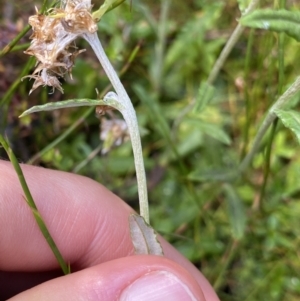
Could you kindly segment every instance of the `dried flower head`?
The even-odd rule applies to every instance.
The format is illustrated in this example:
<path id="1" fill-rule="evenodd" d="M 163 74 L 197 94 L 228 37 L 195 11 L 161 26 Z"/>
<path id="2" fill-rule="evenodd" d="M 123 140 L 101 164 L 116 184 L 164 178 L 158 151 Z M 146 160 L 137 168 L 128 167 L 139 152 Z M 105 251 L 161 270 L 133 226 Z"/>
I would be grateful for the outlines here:
<path id="1" fill-rule="evenodd" d="M 64 20 L 63 18 L 62 23 L 67 31 L 79 33 L 84 33 L 88 32 L 92 33 L 97 31 L 97 25 L 93 19 L 91 13 L 91 5 L 90 1 L 72 0 L 74 1 L 67 1 L 65 7 L 64 11 L 65 15 Z"/>
<path id="2" fill-rule="evenodd" d="M 30 46 L 24 53 L 36 57 L 37 61 L 36 68 L 32 75 L 26 76 L 27 77 L 35 79 L 31 92 L 40 86 L 50 86 L 57 89 L 63 93 L 61 85 L 58 78 L 63 77 L 67 73 L 72 77 L 71 73 L 75 59 L 83 50 L 78 50 L 75 46 L 70 44 L 78 37 L 85 33 L 92 33 L 97 31 L 97 25 L 93 19 L 91 13 L 91 0 L 64 0 L 60 8 L 55 8 L 48 11 L 48 15 L 39 14 L 36 8 L 36 15 L 29 17 L 29 23 L 32 27 L 33 33 L 31 36 L 32 41 Z"/>
<path id="3" fill-rule="evenodd" d="M 100 140 L 104 141 L 102 150 L 102 154 L 105 154 L 109 152 L 113 147 L 121 145 L 124 142 L 129 140 L 129 133 L 127 125 L 125 121 L 121 119 L 107 119 L 103 116 L 101 119 L 101 125 Z"/>

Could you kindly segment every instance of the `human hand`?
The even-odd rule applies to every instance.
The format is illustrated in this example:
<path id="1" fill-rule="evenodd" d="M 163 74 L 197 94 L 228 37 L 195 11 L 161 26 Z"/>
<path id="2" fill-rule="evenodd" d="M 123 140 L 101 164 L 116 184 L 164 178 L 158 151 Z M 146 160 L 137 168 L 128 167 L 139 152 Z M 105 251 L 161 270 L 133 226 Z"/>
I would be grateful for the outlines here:
<path id="1" fill-rule="evenodd" d="M 9 162 L 0 161 L 0 227 L 1 231 L 0 256 L 0 300 L 7 300 L 10 296 L 13 301 L 29 300 L 34 301 L 98 300 L 105 301 L 125 300 L 154 301 L 158 300 L 171 301 L 199 300 L 214 301 L 219 300 L 209 283 L 195 267 L 164 240 L 160 239 L 165 255 L 165 257 L 145 255 L 135 256 L 129 233 L 128 216 L 133 210 L 115 195 L 99 184 L 92 180 L 78 175 L 31 166 L 22 165 L 22 169 L 31 192 L 39 210 L 53 238 L 66 261 L 71 264 L 72 274 L 64 276 L 60 273 L 57 261 L 41 233 L 33 217 L 31 210 L 24 200 L 24 195 L 16 174 Z"/>

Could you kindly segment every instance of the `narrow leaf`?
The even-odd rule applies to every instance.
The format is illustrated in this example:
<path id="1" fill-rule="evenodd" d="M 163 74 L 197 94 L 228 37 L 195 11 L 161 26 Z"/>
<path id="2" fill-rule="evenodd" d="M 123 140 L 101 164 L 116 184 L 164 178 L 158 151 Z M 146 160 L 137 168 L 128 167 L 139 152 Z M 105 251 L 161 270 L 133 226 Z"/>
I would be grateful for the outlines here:
<path id="1" fill-rule="evenodd" d="M 300 11 L 277 10 L 267 9 L 263 9 L 259 10 L 256 10 L 253 12 L 246 15 L 240 19 L 240 23 L 244 26 L 269 30 L 277 32 L 283 32 L 292 37 L 298 41 L 300 41 Z"/>
<path id="2" fill-rule="evenodd" d="M 93 18 L 99 21 L 104 14 L 110 11 L 118 6 L 124 2 L 126 0 L 105 0 L 105 2 L 101 5 L 99 9 L 93 13 Z"/>
<path id="3" fill-rule="evenodd" d="M 202 122 L 199 126 L 198 128 L 206 134 L 219 141 L 227 145 L 229 145 L 231 144 L 231 140 L 228 134 L 221 128 L 218 125 L 206 123 L 207 122 Z"/>
<path id="4" fill-rule="evenodd" d="M 63 270 L 64 273 L 67 274 L 71 273 L 71 269 L 70 264 L 67 264 L 64 260 L 61 254 L 48 229 L 43 219 L 37 209 L 32 208 L 32 212 L 37 223 L 44 237 L 52 251 L 58 262 Z"/>
<path id="5" fill-rule="evenodd" d="M 58 109 L 74 107 L 89 106 L 93 106 L 108 105 L 107 103 L 102 100 L 86 99 L 73 99 L 69 100 L 55 102 L 51 102 L 43 105 L 38 105 L 31 108 L 22 113 L 19 117 L 23 117 L 30 114 L 35 112 L 46 111 L 50 111 Z"/>
<path id="6" fill-rule="evenodd" d="M 243 13 L 245 12 L 250 3 L 250 0 L 237 0 L 239 7 L 240 11 Z"/>
<path id="7" fill-rule="evenodd" d="M 215 90 L 215 88 L 211 85 L 206 82 L 202 82 L 199 89 L 197 98 L 194 110 L 196 112 L 200 112 L 204 110 L 207 105 L 211 100 L 213 97 Z"/>
<path id="8" fill-rule="evenodd" d="M 70 268 L 64 260 L 59 250 L 49 232 L 46 225 L 38 211 L 37 207 L 34 201 L 26 181 L 22 170 L 15 155 L 14 154 L 8 143 L 0 133 L 0 143 L 3 147 L 7 153 L 12 164 L 16 172 L 18 177 L 25 196 L 24 198 L 32 211 L 39 228 L 50 247 L 54 255 L 57 259 L 65 275 L 70 273 Z"/>
<path id="9" fill-rule="evenodd" d="M 296 112 L 298 111 L 290 110 L 279 110 L 275 111 L 275 114 L 281 119 L 282 123 L 294 133 L 299 143 L 300 143 L 300 113 Z"/>
<path id="10" fill-rule="evenodd" d="M 140 254 L 156 255 L 163 256 L 163 251 L 161 246 L 157 238 L 157 235 L 154 229 L 150 225 L 145 222 L 144 218 L 136 214 L 131 214 L 129 217 L 129 223 L 131 236 L 132 240 L 135 250 L 135 254 Z"/>
<path id="11" fill-rule="evenodd" d="M 233 238 L 237 239 L 241 239 L 244 235 L 246 223 L 246 215 L 244 207 L 242 202 L 236 192 L 231 185 L 225 184 L 224 187 L 223 185 L 228 209 L 228 213 L 232 229 L 232 232 Z"/>
<path id="12" fill-rule="evenodd" d="M 223 130 L 220 124 L 208 123 L 208 122 L 197 117 L 188 117 L 184 120 L 195 125 L 196 125 L 198 130 L 207 135 L 227 145 L 231 145 L 231 139 L 227 133 Z"/>
<path id="13" fill-rule="evenodd" d="M 224 169 L 215 169 L 211 168 L 213 169 L 202 170 L 204 169 L 192 171 L 188 176 L 188 180 L 199 182 L 214 181 L 218 182 L 219 181 L 228 181 L 232 176 L 234 172 L 235 171 Z"/>

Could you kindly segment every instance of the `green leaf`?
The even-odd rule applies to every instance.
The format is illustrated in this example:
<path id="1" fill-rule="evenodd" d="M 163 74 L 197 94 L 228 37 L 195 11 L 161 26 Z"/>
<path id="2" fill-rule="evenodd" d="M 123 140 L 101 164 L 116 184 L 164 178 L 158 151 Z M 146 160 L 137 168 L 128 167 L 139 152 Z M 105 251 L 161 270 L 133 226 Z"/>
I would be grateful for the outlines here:
<path id="1" fill-rule="evenodd" d="M 293 110 L 276 110 L 275 113 L 281 120 L 284 125 L 292 131 L 295 135 L 299 143 L 300 143 L 300 113 L 297 112 Z"/>
<path id="2" fill-rule="evenodd" d="M 213 97 L 215 90 L 215 88 L 211 85 L 206 82 L 202 82 L 199 89 L 197 98 L 194 110 L 196 112 L 202 112 Z"/>
<path id="3" fill-rule="evenodd" d="M 198 182 L 213 181 L 226 181 L 230 179 L 233 174 L 233 171 L 231 170 L 223 169 L 211 168 L 213 169 L 202 170 L 198 170 L 194 171 L 188 175 L 188 179 Z"/>
<path id="4" fill-rule="evenodd" d="M 150 114 L 153 119 L 153 124 L 157 129 L 157 131 L 161 133 L 162 136 L 170 141 L 171 139 L 171 130 L 164 113 L 162 108 L 160 104 L 155 97 L 152 96 L 148 93 L 146 91 L 142 86 L 133 84 L 133 89 L 135 93 L 136 93 L 141 102 L 145 104 L 149 110 Z"/>
<path id="5" fill-rule="evenodd" d="M 197 117 L 190 117 L 185 119 L 188 122 L 196 125 L 198 130 L 207 135 L 227 145 L 231 145 L 231 140 L 229 136 L 221 127 L 223 125 L 217 124 L 209 123 Z"/>
<path id="6" fill-rule="evenodd" d="M 206 134 L 219 141 L 227 145 L 229 145 L 231 144 L 231 140 L 227 133 L 221 128 L 218 125 L 206 123 L 201 123 L 201 124 L 198 128 Z"/>
<path id="7" fill-rule="evenodd" d="M 123 105 L 119 103 L 114 92 L 108 92 L 104 97 L 104 99 L 89 99 L 85 98 L 79 99 L 72 99 L 54 102 L 49 102 L 43 105 L 35 106 L 29 109 L 22 113 L 19 117 L 23 117 L 29 114 L 37 112 L 47 111 L 51 111 L 59 109 L 71 108 L 80 107 L 88 107 L 105 106 L 109 106 L 118 110 L 123 114 L 124 109 L 125 109 Z"/>
<path id="8" fill-rule="evenodd" d="M 250 3 L 250 0 L 237 0 L 239 7 L 240 11 L 243 13 L 245 12 Z"/>
<path id="9" fill-rule="evenodd" d="M 110 11 L 118 6 L 124 2 L 126 0 L 105 0 L 105 2 L 101 5 L 99 9 L 93 13 L 93 18 L 98 21 L 99 21 L 104 14 Z"/>
<path id="10" fill-rule="evenodd" d="M 29 109 L 22 113 L 19 117 L 23 117 L 30 114 L 35 112 L 46 111 L 50 111 L 58 109 L 74 107 L 88 106 L 92 106 L 109 105 L 108 103 L 103 101 L 104 100 L 84 99 L 71 99 L 71 100 L 52 102 L 42 105 L 35 106 Z"/>
<path id="11" fill-rule="evenodd" d="M 232 232 L 233 238 L 237 239 L 241 239 L 244 235 L 246 223 L 246 215 L 244 207 L 242 202 L 238 195 L 231 185 L 227 184 L 223 186 L 226 198 L 226 201 L 228 209 L 228 213 L 232 229 Z"/>
<path id="12" fill-rule="evenodd" d="M 298 11 L 277 10 L 267 9 L 260 9 L 262 10 L 257 10 L 253 12 L 246 15 L 240 19 L 240 23 L 244 26 L 269 30 L 277 32 L 283 32 L 292 37 L 298 41 L 300 41 L 300 12 Z"/>

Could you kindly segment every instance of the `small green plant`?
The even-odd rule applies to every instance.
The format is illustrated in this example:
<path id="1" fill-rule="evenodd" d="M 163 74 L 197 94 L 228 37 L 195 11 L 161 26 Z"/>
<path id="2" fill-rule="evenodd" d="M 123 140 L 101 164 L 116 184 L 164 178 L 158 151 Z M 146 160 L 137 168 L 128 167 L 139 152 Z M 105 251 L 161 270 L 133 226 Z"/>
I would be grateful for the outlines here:
<path id="1" fill-rule="evenodd" d="M 61 2 L 60 7 L 53 7 L 46 15 L 42 14 L 36 9 L 36 15 L 29 17 L 29 23 L 33 30 L 31 46 L 24 53 L 36 58 L 37 62 L 33 74 L 23 77 L 35 79 L 29 94 L 40 86 L 48 86 L 63 93 L 59 77 L 63 78 L 67 73 L 72 77 L 72 70 L 76 57 L 86 50 L 78 50 L 74 43 L 77 38 L 82 37 L 90 44 L 116 92 L 108 92 L 102 100 L 79 99 L 56 102 L 34 107 L 24 112 L 20 117 L 25 116 L 33 112 L 46 111 L 69 107 L 88 106 L 94 106 L 98 112 L 103 107 L 111 107 L 120 111 L 126 121 L 133 148 L 140 204 L 140 217 L 133 215 L 130 219 L 130 226 L 133 243 L 137 254 L 150 254 L 163 255 L 162 248 L 149 224 L 149 209 L 147 193 L 147 187 L 139 129 L 135 111 L 127 93 L 104 51 L 97 34 L 97 24 L 103 15 L 125 1 L 115 0 L 107 0 L 95 13 L 91 12 L 92 5 L 90 0 L 69 0 Z M 26 187 L 27 200 L 42 231 L 46 231 L 45 237 L 50 237 L 49 244 L 61 265 L 64 272 L 68 272 L 64 262 L 41 217 L 28 190 L 26 181 L 22 188 Z M 5 141 L 1 136 L 1 141 L 7 152 L 11 153 Z M 15 164 L 18 174 L 22 172 L 20 168 Z M 139 249 L 138 244 L 146 246 Z"/>
<path id="2" fill-rule="evenodd" d="M 149 214 L 147 194 L 147 187 L 138 125 L 136 115 L 132 104 L 127 93 L 113 67 L 109 61 L 104 51 L 97 34 L 97 23 L 103 14 L 124 1 L 105 1 L 98 11 L 91 13 L 91 1 L 68 0 L 58 8 L 53 9 L 48 16 L 37 14 L 29 18 L 29 22 L 33 29 L 32 41 L 31 45 L 25 53 L 37 58 L 38 63 L 33 75 L 27 76 L 35 79 L 31 92 L 41 85 L 46 85 L 63 92 L 58 77 L 63 77 L 68 72 L 71 76 L 72 69 L 76 56 L 85 50 L 69 50 L 72 48 L 71 44 L 79 37 L 83 37 L 91 46 L 105 71 L 116 93 L 110 92 L 104 97 L 103 101 L 81 101 L 79 100 L 56 103 L 39 107 L 39 111 L 56 109 L 66 107 L 70 107 L 87 105 L 100 106 L 110 106 L 120 111 L 124 117 L 128 127 L 133 147 L 138 184 L 141 216 L 149 223 Z M 32 110 L 36 112 L 37 108 Z M 30 112 L 29 110 L 23 116 Z"/>
<path id="3" fill-rule="evenodd" d="M 112 107 L 120 111 L 129 127 L 139 185 L 139 200 L 146 200 L 147 194 L 144 175 L 147 170 L 151 224 L 188 258 L 197 265 L 212 284 L 222 300 L 297 300 L 300 293 L 299 260 L 296 250 L 299 246 L 299 177 L 300 163 L 297 144 L 300 138 L 299 95 L 299 6 L 296 2 L 257 0 L 176 1 L 147 2 L 134 0 L 131 11 L 129 3 L 120 6 L 107 15 L 105 12 L 124 1 L 106 1 L 98 10 L 94 1 L 93 13 L 89 2 L 76 6 L 74 1 L 64 1 L 62 6 L 54 6 L 49 12 L 45 1 L 40 11 L 30 20 L 38 31 L 40 19 L 56 30 L 61 29 L 67 34 L 61 36 L 63 41 L 76 39 L 77 47 L 81 45 L 83 39 L 87 41 L 103 66 L 114 88 L 113 92 L 97 68 L 88 45 L 86 53 L 75 47 L 74 41 L 69 47 L 52 48 L 53 52 L 45 55 L 43 46 L 38 44 L 37 59 L 41 62 L 33 74 L 27 75 L 36 62 L 31 58 L 1 98 L 3 116 L 13 117 L 5 113 L 12 96 L 16 95 L 12 104 L 23 117 L 17 122 L 31 134 L 18 133 L 11 134 L 12 123 L 7 122 L 7 135 L 15 152 L 21 160 L 63 170 L 77 172 L 97 179 L 135 206 L 137 192 L 130 144 L 125 143 L 120 147 L 112 149 L 113 141 L 111 137 L 102 145 L 99 141 L 99 121 L 90 115 L 96 110 L 96 114 L 111 113 L 107 108 Z M 147 243 L 142 242 L 145 232 L 153 239 L 152 228 L 143 229 L 137 216 L 130 216 L 130 223 L 135 225 L 134 240 L 138 253 L 146 253 Z M 48 97 L 46 89 L 39 89 L 27 98 L 29 81 L 20 78 L 30 76 L 36 81 L 31 89 L 46 85 L 64 92 L 65 100 L 58 91 Z M 19 38 L 30 29 L 27 25 L 20 34 L 2 49 L 0 56 L 28 46 L 27 41 L 16 48 Z M 122 80 L 138 114 L 133 113 L 131 101 L 106 57 L 95 31 L 98 31 L 106 53 L 123 76 Z M 141 146 L 137 128 L 137 117 L 143 139 L 144 164 L 140 165 Z M 62 86 L 57 76 L 62 77 L 72 72 L 75 82 L 68 81 Z M 28 157 L 17 148 L 19 140 L 28 147 Z M 141 213 L 147 221 L 148 208 L 141 206 Z M 76 14 L 82 12 L 83 23 L 77 24 Z M 102 149 L 105 159 L 94 156 Z M 33 56 L 34 46 L 33 42 L 27 52 Z M 36 105 L 28 109 L 28 98 Z M 95 86 L 101 91 L 94 97 Z M 53 111 L 62 107 L 70 110 Z M 162 254 L 159 248 L 152 253 Z M 41 127 L 32 126 L 40 121 Z M 29 143 L 33 138 L 37 146 Z M 88 163 L 93 157 L 93 164 Z"/>

